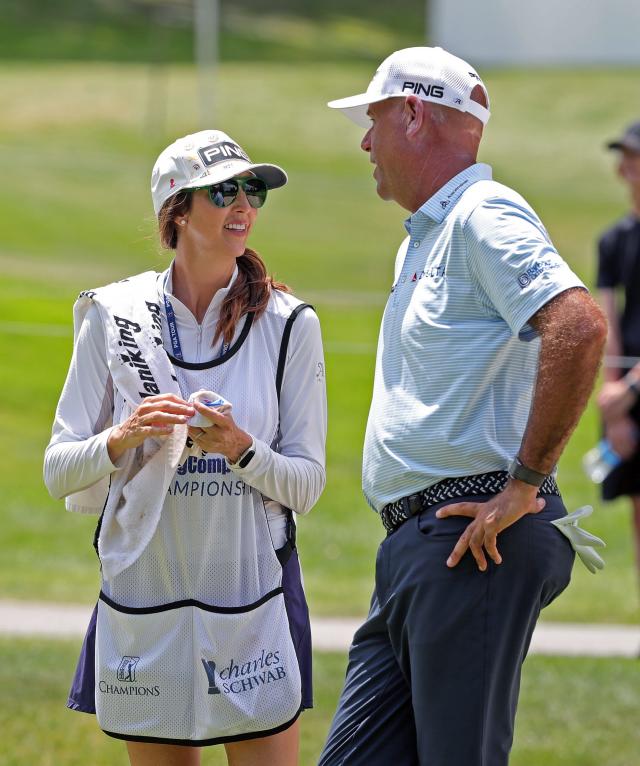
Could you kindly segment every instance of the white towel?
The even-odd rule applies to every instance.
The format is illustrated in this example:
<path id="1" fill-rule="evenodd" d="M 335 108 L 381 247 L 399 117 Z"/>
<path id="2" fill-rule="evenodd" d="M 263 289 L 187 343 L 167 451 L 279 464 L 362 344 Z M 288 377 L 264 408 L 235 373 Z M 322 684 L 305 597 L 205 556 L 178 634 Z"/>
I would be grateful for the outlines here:
<path id="1" fill-rule="evenodd" d="M 74 307 L 74 333 L 76 340 L 87 310 L 92 302 L 98 306 L 105 329 L 108 363 L 114 385 L 125 400 L 123 412 L 114 414 L 115 422 L 123 422 L 147 395 L 173 393 L 182 397 L 173 368 L 162 345 L 162 329 L 158 290 L 159 273 L 146 272 L 126 280 L 81 293 Z M 111 487 L 102 486 L 104 510 L 98 544 L 104 579 L 109 580 L 134 563 L 147 546 L 156 529 L 168 487 L 177 467 L 186 456 L 187 425 L 176 425 L 169 436 L 159 439 L 147 439 L 139 448 L 126 451 L 119 470 L 111 475 Z M 97 485 L 67 497 L 67 507 L 95 505 L 99 489 Z"/>

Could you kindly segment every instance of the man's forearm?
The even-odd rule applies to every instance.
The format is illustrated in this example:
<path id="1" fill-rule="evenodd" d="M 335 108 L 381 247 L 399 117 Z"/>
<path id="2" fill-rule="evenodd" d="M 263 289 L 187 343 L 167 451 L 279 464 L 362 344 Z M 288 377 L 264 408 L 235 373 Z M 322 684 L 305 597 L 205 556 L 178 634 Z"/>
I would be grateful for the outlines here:
<path id="1" fill-rule="evenodd" d="M 540 334 L 541 344 L 538 371 L 531 410 L 519 454 L 521 461 L 526 465 L 543 473 L 549 473 L 556 464 L 586 405 L 593 388 L 606 340 L 607 326 L 603 313 L 587 292 L 576 288 L 560 294 L 536 313 L 529 322 Z"/>

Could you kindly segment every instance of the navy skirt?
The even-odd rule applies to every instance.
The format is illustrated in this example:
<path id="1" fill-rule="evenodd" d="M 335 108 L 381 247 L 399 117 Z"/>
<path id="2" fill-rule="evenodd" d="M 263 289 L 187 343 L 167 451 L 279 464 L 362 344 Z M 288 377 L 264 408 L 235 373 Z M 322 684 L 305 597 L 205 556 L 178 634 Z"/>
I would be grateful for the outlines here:
<path id="1" fill-rule="evenodd" d="M 293 549 L 292 553 L 283 565 L 283 578 L 282 582 L 285 604 L 293 643 L 297 657 L 301 676 L 302 698 L 302 709 L 313 708 L 312 683 L 312 657 L 311 634 L 308 608 L 303 588 L 297 550 Z M 95 714 L 95 645 L 97 604 L 93 611 L 83 644 L 68 698 L 67 707 L 76 711 Z"/>

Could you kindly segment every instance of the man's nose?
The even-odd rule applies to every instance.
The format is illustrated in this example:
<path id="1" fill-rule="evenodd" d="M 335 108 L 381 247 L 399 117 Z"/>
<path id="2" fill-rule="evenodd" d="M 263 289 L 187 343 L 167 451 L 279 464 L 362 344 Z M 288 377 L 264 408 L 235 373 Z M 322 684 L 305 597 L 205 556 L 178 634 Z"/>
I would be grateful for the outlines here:
<path id="1" fill-rule="evenodd" d="M 361 142 L 361 149 L 366 152 L 371 152 L 371 143 L 370 139 L 371 129 L 369 129 L 365 134 Z"/>

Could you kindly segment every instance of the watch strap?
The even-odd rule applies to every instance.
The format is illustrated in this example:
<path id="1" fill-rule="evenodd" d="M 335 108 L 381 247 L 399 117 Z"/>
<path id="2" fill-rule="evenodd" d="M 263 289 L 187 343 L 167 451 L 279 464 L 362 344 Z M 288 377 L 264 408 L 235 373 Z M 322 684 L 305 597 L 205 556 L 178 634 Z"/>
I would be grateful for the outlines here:
<path id="1" fill-rule="evenodd" d="M 247 467 L 255 455 L 255 443 L 253 438 L 250 446 L 241 454 L 235 463 L 230 463 L 230 467 L 235 468 L 243 468 Z"/>
<path id="2" fill-rule="evenodd" d="M 516 456 L 509 465 L 508 472 L 511 477 L 518 480 L 536 487 L 540 487 L 547 477 L 547 475 L 525 466 L 517 456 Z"/>

